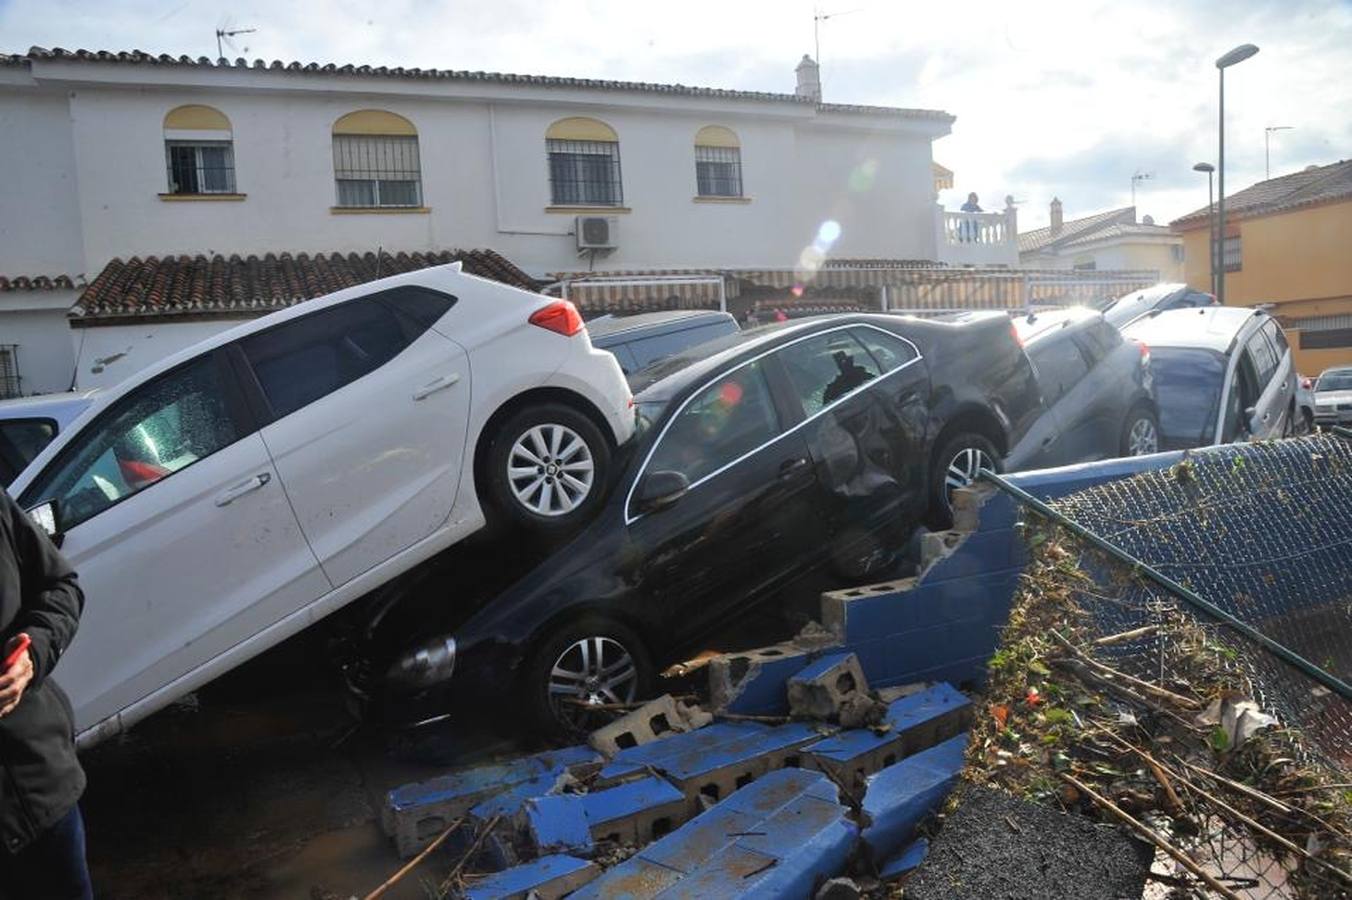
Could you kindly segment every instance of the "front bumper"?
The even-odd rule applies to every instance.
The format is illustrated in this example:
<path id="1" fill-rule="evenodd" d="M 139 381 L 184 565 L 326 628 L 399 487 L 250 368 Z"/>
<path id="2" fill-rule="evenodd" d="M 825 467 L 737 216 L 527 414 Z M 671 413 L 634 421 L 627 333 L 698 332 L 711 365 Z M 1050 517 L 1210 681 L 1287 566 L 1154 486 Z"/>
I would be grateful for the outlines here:
<path id="1" fill-rule="evenodd" d="M 1343 409 L 1339 408 L 1316 407 L 1314 413 L 1314 421 L 1316 425 L 1328 426 L 1335 425 L 1352 425 L 1352 408 Z"/>

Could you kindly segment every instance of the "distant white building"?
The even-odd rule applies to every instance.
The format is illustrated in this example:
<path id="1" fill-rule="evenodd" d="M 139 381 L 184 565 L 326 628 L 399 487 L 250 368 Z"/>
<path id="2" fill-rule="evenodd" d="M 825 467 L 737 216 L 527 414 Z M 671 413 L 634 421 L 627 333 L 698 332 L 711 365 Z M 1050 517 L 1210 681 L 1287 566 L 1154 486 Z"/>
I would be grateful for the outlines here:
<path id="1" fill-rule="evenodd" d="M 1069 269 L 1087 272 L 1111 270 L 1143 270 L 1156 272 L 1161 280 L 1168 282 L 1183 281 L 1184 249 L 1182 237 L 1166 226 L 1156 225 L 1148 215 L 1139 223 L 1135 207 L 1120 208 L 1072 220 L 1063 220 L 1062 202 L 1055 198 L 1050 203 L 1050 224 L 1046 227 L 1018 233 L 1019 263 L 1025 268 Z"/>
<path id="2" fill-rule="evenodd" d="M 560 271 L 737 266 L 793 266 L 823 251 L 833 257 L 939 260 L 943 228 L 936 225 L 931 142 L 949 133 L 954 117 L 941 111 L 822 103 L 816 64 L 804 57 L 795 93 L 769 93 L 596 80 L 342 65 L 288 64 L 36 49 L 0 58 L 0 276 L 21 285 L 39 276 L 90 283 L 115 260 L 284 254 L 439 253 L 455 247 L 493 249 L 537 277 Z M 92 329 L 117 325 L 117 317 L 196 317 L 195 335 L 256 311 L 218 307 L 210 291 L 127 284 L 124 296 L 101 294 L 99 312 L 75 323 Z M 77 333 L 68 359 L 33 369 L 35 357 L 53 355 L 15 337 L 17 310 L 32 319 L 33 291 L 0 289 L 0 345 L 16 345 L 24 393 L 66 388 L 82 336 Z M 320 278 L 315 264 L 305 264 L 298 285 L 280 285 L 285 303 L 301 299 Z M 46 306 L 75 298 L 47 293 Z"/>

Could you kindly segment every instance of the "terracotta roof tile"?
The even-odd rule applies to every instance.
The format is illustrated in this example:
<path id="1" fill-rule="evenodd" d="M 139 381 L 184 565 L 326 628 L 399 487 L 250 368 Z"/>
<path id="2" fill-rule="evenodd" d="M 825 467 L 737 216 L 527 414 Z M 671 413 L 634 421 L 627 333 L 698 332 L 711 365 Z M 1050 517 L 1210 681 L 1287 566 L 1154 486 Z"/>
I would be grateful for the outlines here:
<path id="1" fill-rule="evenodd" d="M 490 250 L 424 252 L 376 253 L 278 254 L 239 256 L 177 256 L 113 259 L 85 289 L 71 315 L 76 321 L 87 323 L 129 317 L 219 315 L 259 315 L 382 277 L 461 260 L 465 272 L 528 290 L 537 290 L 539 283 L 502 256 Z"/>
<path id="2" fill-rule="evenodd" d="M 526 75 L 478 71 L 309 63 L 237 59 L 160 55 L 138 51 L 105 51 L 50 49 L 34 46 L 25 54 L 0 55 L 0 64 L 19 65 L 29 61 L 71 61 L 214 69 L 252 69 L 287 73 L 496 83 L 650 93 L 783 103 L 814 106 L 821 112 L 892 116 L 952 123 L 956 117 L 939 110 L 819 102 L 793 94 L 725 89 L 669 84 L 569 77 Z"/>
<path id="3" fill-rule="evenodd" d="M 70 276 L 62 274 L 53 276 L 0 276 L 0 292 L 19 291 L 54 290 L 70 290 L 75 288 L 73 280 Z"/>
<path id="4" fill-rule="evenodd" d="M 1346 160 L 1324 166 L 1312 166 L 1299 172 L 1259 182 L 1226 198 L 1226 218 L 1269 214 L 1307 205 L 1352 197 L 1352 160 Z M 1186 227 L 1206 224 L 1211 216 L 1210 208 L 1203 207 L 1172 221 L 1171 227 Z"/>
<path id="5" fill-rule="evenodd" d="M 1133 224 L 1135 220 L 1135 207 L 1127 207 L 1108 211 L 1082 218 L 1064 221 L 1061 230 L 1053 235 L 1050 226 L 1019 233 L 1018 238 L 1018 248 L 1020 253 L 1028 253 L 1066 244 L 1092 233 L 1115 224 Z"/>

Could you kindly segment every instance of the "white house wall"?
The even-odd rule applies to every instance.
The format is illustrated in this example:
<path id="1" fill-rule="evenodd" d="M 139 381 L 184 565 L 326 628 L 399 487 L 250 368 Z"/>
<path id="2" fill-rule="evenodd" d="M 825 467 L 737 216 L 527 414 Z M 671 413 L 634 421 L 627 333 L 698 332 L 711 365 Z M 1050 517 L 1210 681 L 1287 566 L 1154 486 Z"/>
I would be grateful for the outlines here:
<path id="1" fill-rule="evenodd" d="M 213 319 L 193 322 L 158 322 L 78 328 L 69 331 L 79 360 L 75 363 L 76 386 L 81 389 L 112 387 L 146 366 L 218 333 L 248 320 L 244 319 Z"/>
<path id="2" fill-rule="evenodd" d="M 0 345 L 17 345 L 19 370 L 21 376 L 20 389 L 25 394 L 57 392 L 69 389 L 74 373 L 75 360 L 71 333 L 66 320 L 67 311 L 75 301 L 75 292 L 70 290 L 49 291 L 13 291 L 0 293 Z"/>
<path id="3" fill-rule="evenodd" d="M 794 107 L 773 114 L 772 104 L 724 102 L 653 109 L 627 104 L 542 103 L 525 99 L 493 103 L 412 95 L 122 88 L 81 86 L 71 93 L 70 112 L 79 185 L 79 224 L 93 272 L 111 257 L 168 253 L 407 250 L 489 246 L 536 274 L 579 268 L 571 214 L 551 213 L 544 133 L 550 123 L 567 115 L 586 114 L 605 121 L 619 133 L 624 204 L 632 212 L 618 212 L 619 250 L 596 259 L 597 269 L 729 265 L 792 265 L 825 219 L 839 220 L 843 235 L 832 256 L 934 258 L 930 141 L 936 125 L 899 122 L 885 130 L 852 127 L 850 115 L 832 115 L 830 128 Z M 362 108 L 386 109 L 412 121 L 419 133 L 424 201 L 430 213 L 334 213 L 331 125 L 340 115 Z M 222 111 L 232 123 L 237 191 L 247 196 L 243 201 L 167 201 L 162 123 L 165 112 L 184 103 L 205 103 Z M 750 204 L 695 202 L 694 132 L 708 124 L 728 125 L 741 138 L 744 185 Z"/>

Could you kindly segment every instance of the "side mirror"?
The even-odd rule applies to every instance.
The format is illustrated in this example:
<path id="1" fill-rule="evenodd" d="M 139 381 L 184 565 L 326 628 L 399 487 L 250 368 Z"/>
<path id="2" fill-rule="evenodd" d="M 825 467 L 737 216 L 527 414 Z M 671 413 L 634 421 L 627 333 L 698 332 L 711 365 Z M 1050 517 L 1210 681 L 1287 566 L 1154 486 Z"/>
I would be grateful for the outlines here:
<path id="1" fill-rule="evenodd" d="M 62 545 L 64 536 L 59 527 L 59 511 L 57 499 L 51 499 L 29 510 L 28 514 L 35 524 L 44 531 L 58 548 Z"/>
<path id="2" fill-rule="evenodd" d="M 642 513 L 651 512 L 665 508 L 677 502 L 689 489 L 689 480 L 684 474 L 675 471 L 663 470 L 649 473 L 642 482 L 635 498 L 636 511 Z"/>

